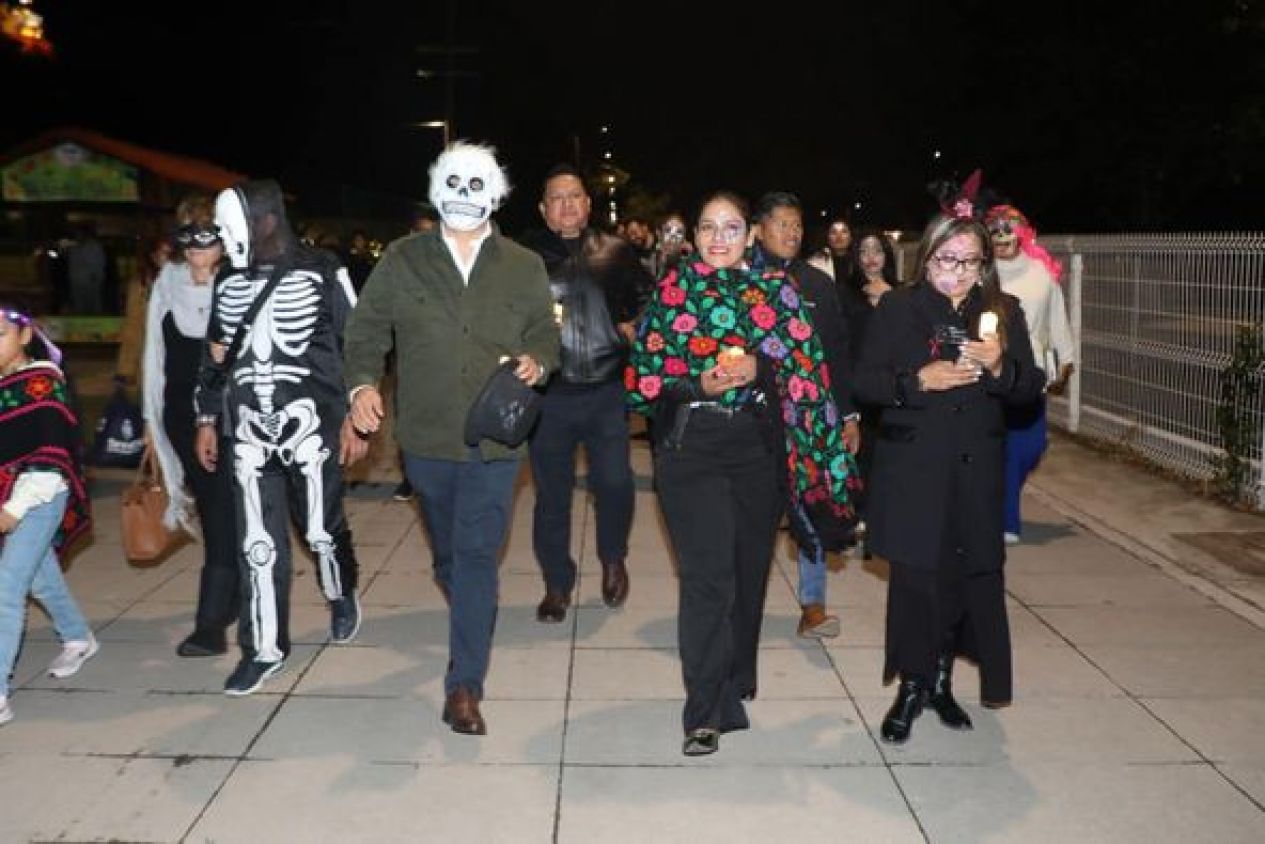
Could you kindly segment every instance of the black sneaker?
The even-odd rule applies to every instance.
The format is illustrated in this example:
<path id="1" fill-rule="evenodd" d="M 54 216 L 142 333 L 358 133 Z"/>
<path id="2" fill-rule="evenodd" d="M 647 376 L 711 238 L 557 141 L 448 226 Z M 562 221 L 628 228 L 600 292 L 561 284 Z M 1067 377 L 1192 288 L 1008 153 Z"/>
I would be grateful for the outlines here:
<path id="1" fill-rule="evenodd" d="M 357 634 L 361 623 L 361 613 L 357 595 L 354 591 L 351 595 L 330 601 L 331 616 L 330 635 L 331 641 L 336 644 L 343 644 L 351 642 Z"/>
<path id="2" fill-rule="evenodd" d="M 239 663 L 225 683 L 224 691 L 226 695 L 235 696 L 247 696 L 258 690 L 266 680 L 279 673 L 284 668 L 284 660 L 273 662 L 261 662 L 244 658 Z"/>
<path id="3" fill-rule="evenodd" d="M 414 491 L 409 480 L 405 479 L 396 487 L 392 495 L 393 500 L 405 502 L 411 500 L 414 495 Z"/>

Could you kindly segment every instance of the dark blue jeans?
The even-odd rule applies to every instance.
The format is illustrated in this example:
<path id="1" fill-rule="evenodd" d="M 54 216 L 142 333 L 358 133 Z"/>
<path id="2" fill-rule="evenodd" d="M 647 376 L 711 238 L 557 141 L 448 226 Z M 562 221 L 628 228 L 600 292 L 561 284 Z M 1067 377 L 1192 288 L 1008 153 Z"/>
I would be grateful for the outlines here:
<path id="1" fill-rule="evenodd" d="M 568 593 L 574 588 L 576 565 L 570 554 L 572 497 L 575 483 L 575 455 L 578 444 L 584 444 L 588 459 L 588 489 L 594 494 L 598 560 L 609 564 L 626 558 L 635 500 L 635 487 L 630 461 L 630 437 L 625 406 L 625 391 L 621 382 L 613 382 L 577 391 L 551 389 L 545 395 L 539 422 L 530 442 L 530 454 L 536 493 L 533 528 L 533 548 L 548 588 Z"/>
<path id="2" fill-rule="evenodd" d="M 1048 439 L 1045 400 L 1041 399 L 1038 407 L 1023 415 L 1008 419 L 1008 428 L 1006 442 L 1004 523 L 1004 532 L 1020 535 L 1022 531 L 1021 512 L 1021 492 L 1029 474 L 1036 469 L 1046 448 Z"/>
<path id="3" fill-rule="evenodd" d="M 432 550 L 435 579 L 447 587 L 451 597 L 450 626 L 450 660 L 444 686 L 447 694 L 462 686 L 481 698 L 488 667 L 497 611 L 498 558 L 507 530 L 512 506 L 513 488 L 520 464 L 516 460 L 482 461 L 474 448 L 467 462 L 421 458 L 404 452 L 406 475 L 419 496 Z"/>

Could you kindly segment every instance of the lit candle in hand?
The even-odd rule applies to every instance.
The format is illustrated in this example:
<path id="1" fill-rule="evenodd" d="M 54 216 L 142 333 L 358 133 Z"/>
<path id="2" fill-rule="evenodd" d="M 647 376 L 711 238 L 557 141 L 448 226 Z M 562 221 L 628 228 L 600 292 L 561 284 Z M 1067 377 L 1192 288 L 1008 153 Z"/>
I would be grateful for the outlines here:
<path id="1" fill-rule="evenodd" d="M 990 335 L 996 335 L 998 327 L 998 317 L 995 312 L 987 311 L 981 314 L 979 322 L 979 333 L 981 340 Z"/>

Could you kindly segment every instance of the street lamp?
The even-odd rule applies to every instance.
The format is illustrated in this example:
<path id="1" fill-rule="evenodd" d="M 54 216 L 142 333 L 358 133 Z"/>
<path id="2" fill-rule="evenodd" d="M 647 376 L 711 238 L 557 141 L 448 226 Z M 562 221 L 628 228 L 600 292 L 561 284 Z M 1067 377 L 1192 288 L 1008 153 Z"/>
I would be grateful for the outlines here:
<path id="1" fill-rule="evenodd" d="M 450 125 L 448 121 L 444 120 L 432 120 L 430 121 L 416 122 L 409 125 L 415 128 L 437 128 L 442 129 L 443 144 L 446 149 L 449 145 L 451 140 L 450 135 Z"/>

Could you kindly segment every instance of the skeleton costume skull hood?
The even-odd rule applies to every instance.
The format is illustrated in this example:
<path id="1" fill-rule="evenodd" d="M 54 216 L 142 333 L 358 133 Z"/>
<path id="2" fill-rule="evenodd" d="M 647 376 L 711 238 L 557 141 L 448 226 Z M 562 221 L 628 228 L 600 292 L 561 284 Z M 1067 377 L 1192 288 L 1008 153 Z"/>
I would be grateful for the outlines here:
<path id="1" fill-rule="evenodd" d="M 438 211 L 443 221 L 449 228 L 460 231 L 473 231 L 487 222 L 493 212 L 499 208 L 510 190 L 507 175 L 495 158 L 495 150 L 489 146 L 456 141 L 444 150 L 429 169 L 430 186 L 429 199 Z"/>
<path id="2" fill-rule="evenodd" d="M 221 192 L 216 200 L 215 221 L 219 227 L 226 254 L 233 267 L 241 269 L 254 265 L 274 263 L 282 257 L 292 255 L 300 244 L 287 219 L 283 194 L 279 184 L 273 180 L 245 181 Z"/>

